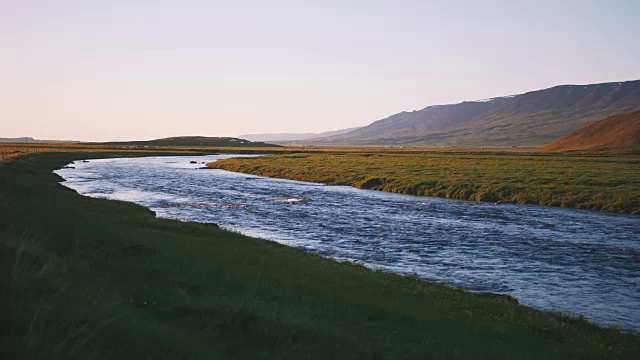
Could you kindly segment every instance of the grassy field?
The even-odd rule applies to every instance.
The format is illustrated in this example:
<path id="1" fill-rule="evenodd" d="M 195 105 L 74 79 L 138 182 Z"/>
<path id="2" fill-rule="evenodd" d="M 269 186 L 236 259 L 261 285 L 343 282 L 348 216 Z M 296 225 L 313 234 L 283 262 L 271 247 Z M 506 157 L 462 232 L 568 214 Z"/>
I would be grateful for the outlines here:
<path id="1" fill-rule="evenodd" d="M 265 176 L 331 184 L 341 184 L 364 188 L 407 194 L 442 197 L 455 199 L 494 202 L 498 201 L 640 214 L 640 157 L 595 157 L 507 153 L 443 153 L 429 152 L 400 154 L 381 152 L 331 154 L 284 154 L 268 157 L 227 159 L 209 164 L 210 167 Z"/>
<path id="2" fill-rule="evenodd" d="M 228 232 L 211 225 L 158 219 L 149 210 L 130 203 L 83 197 L 57 183 L 61 179 L 51 172 L 75 159 L 134 155 L 138 154 L 94 153 L 47 153 L 24 155 L 0 163 L 0 216 L 1 310 L 0 347 L 6 359 L 69 358 L 86 359 L 195 358 L 364 359 L 540 359 L 634 358 L 640 351 L 640 336 L 600 328 L 581 320 L 520 306 L 510 298 L 479 294 L 398 275 L 374 271 L 353 264 L 338 262 L 273 243 Z"/>
<path id="3" fill-rule="evenodd" d="M 40 152 L 61 151 L 65 151 L 65 147 L 59 145 L 56 147 L 52 147 L 44 145 L 43 146 L 39 146 L 20 144 L 0 144 L 0 161 L 5 160 L 17 156 Z"/>
<path id="4" fill-rule="evenodd" d="M 149 153 L 150 154 L 159 152 L 188 153 L 208 153 L 208 154 L 220 152 L 247 153 L 269 153 L 290 152 L 290 150 L 280 147 L 253 147 L 240 145 L 235 147 L 215 146 L 191 146 L 175 145 L 171 146 L 163 145 L 148 145 L 117 143 L 104 143 L 100 144 L 82 143 L 71 143 L 55 142 L 53 143 L 0 143 L 0 161 L 5 160 L 17 156 L 43 152 L 100 152 L 98 153 L 110 152 L 114 153 L 123 152 Z"/>

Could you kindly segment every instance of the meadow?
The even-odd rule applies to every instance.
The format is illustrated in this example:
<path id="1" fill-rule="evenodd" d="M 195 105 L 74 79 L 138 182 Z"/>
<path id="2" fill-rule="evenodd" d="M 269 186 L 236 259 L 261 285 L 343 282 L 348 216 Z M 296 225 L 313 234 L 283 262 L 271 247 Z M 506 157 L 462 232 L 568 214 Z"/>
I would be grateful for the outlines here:
<path id="1" fill-rule="evenodd" d="M 27 154 L 31 153 L 53 151 L 63 151 L 64 148 L 60 146 L 53 148 L 49 147 L 45 145 L 41 146 L 26 145 L 18 144 L 0 144 L 0 160 L 6 160 L 13 157 Z"/>
<path id="2" fill-rule="evenodd" d="M 640 351 L 640 336 L 594 326 L 583 319 L 530 309 L 505 296 L 477 294 L 440 284 L 365 268 L 355 264 L 335 261 L 268 241 L 246 237 L 211 225 L 159 219 L 149 210 L 131 203 L 84 197 L 58 184 L 61 179 L 51 171 L 77 159 L 170 154 L 162 152 L 150 153 L 105 152 L 73 153 L 33 153 L 0 162 L 0 252 L 3 326 L 0 330 L 0 348 L 5 358 L 18 359 L 50 358 L 79 359 L 199 358 L 360 359 L 485 359 L 540 359 L 634 358 Z"/>
<path id="3" fill-rule="evenodd" d="M 468 152 L 451 153 L 431 152 L 395 153 L 378 151 L 367 153 L 313 153 L 283 154 L 262 157 L 226 159 L 207 165 L 215 168 L 264 176 L 330 184 L 416 195 L 441 197 L 462 200 L 533 204 L 636 214 L 640 213 L 640 156 L 589 156 L 508 152 L 498 153 Z"/>
<path id="4" fill-rule="evenodd" d="M 17 156 L 45 152 L 80 152 L 84 153 L 93 152 L 97 152 L 102 153 L 107 152 L 116 153 L 121 152 L 126 153 L 151 154 L 159 152 L 170 152 L 188 155 L 190 153 L 209 154 L 219 152 L 250 153 L 277 153 L 281 151 L 287 151 L 283 148 L 265 147 L 254 147 L 240 146 L 236 147 L 214 146 L 191 146 L 179 144 L 170 146 L 162 145 L 143 145 L 136 143 L 67 143 L 63 142 L 43 143 L 4 143 L 0 142 L 0 161 L 5 160 Z"/>

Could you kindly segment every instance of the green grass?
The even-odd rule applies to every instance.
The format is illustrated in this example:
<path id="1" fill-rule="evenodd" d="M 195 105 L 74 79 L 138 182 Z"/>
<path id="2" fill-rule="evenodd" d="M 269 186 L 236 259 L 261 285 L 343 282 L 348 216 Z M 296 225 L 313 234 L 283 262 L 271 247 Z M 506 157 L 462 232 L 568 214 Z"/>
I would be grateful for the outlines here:
<path id="1" fill-rule="evenodd" d="M 379 152 L 366 154 L 310 154 L 280 155 L 265 157 L 227 159 L 209 164 L 210 167 L 265 176 L 331 184 L 343 184 L 363 188 L 417 195 L 441 197 L 464 200 L 497 202 L 498 201 L 640 214 L 640 156 L 588 157 L 507 153 L 471 153 L 465 154 L 428 152 L 408 154 L 399 154 Z"/>
<path id="2" fill-rule="evenodd" d="M 0 345 L 5 359 L 59 358 L 64 359 L 126 359 L 155 358 L 215 359 L 220 358 L 337 359 L 595 359 L 634 358 L 640 351 L 640 337 L 594 326 L 586 321 L 520 306 L 509 298 L 476 294 L 439 284 L 372 270 L 354 264 L 339 262 L 267 241 L 250 238 L 209 225 L 158 219 L 149 210 L 130 203 L 83 197 L 57 183 L 60 179 L 50 172 L 75 159 L 121 156 L 125 154 L 75 153 L 45 153 L 20 156 L 0 163 L 0 215 L 1 311 Z"/>

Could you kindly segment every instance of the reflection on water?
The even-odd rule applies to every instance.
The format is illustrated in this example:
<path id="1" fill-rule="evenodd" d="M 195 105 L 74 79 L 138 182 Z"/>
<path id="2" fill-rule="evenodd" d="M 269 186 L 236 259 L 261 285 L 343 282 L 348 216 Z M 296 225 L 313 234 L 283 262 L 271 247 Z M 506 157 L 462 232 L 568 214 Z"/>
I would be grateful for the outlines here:
<path id="1" fill-rule="evenodd" d="M 130 201 L 146 206 L 162 217 L 216 223 L 222 227 L 340 259 L 346 259 L 396 272 L 416 274 L 423 279 L 443 281 L 472 290 L 513 295 L 522 303 L 539 308 L 583 315 L 592 321 L 640 332 L 640 217 L 634 216 L 535 206 L 480 203 L 411 196 L 334 186 L 257 177 L 217 170 L 198 169 L 203 163 L 234 155 L 218 155 L 202 157 L 165 157 L 109 159 L 73 163 L 74 168 L 55 171 L 68 181 L 63 184 L 85 195 Z"/>

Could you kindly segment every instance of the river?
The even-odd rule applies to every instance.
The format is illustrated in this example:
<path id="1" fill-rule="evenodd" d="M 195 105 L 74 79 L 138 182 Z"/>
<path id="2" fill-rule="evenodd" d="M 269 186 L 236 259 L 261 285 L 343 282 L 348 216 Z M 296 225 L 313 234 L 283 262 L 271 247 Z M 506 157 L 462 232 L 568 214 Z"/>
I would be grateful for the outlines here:
<path id="1" fill-rule="evenodd" d="M 299 248 L 333 258 L 359 262 L 369 267 L 406 274 L 413 274 L 425 280 L 442 281 L 471 290 L 511 295 L 522 303 L 536 308 L 580 315 L 599 324 L 640 332 L 640 216 L 526 205 L 482 203 L 405 195 L 351 188 L 260 177 L 210 169 L 199 169 L 204 163 L 240 155 L 209 155 L 211 156 L 125 158 L 76 161 L 68 168 L 55 171 L 66 180 L 64 185 L 85 196 L 130 201 L 151 209 L 160 217 L 217 224 L 223 228 Z"/>

